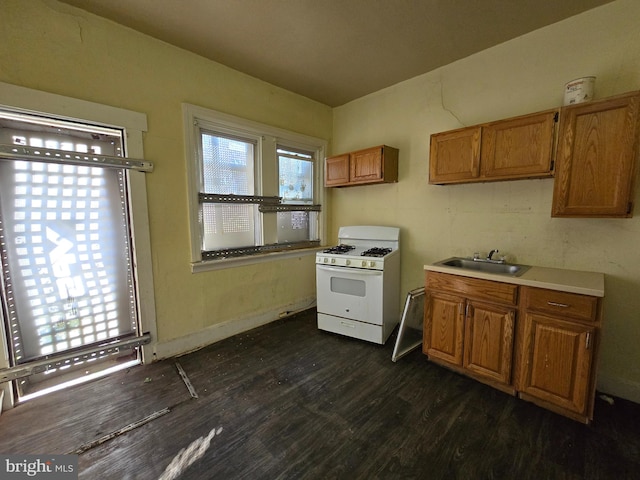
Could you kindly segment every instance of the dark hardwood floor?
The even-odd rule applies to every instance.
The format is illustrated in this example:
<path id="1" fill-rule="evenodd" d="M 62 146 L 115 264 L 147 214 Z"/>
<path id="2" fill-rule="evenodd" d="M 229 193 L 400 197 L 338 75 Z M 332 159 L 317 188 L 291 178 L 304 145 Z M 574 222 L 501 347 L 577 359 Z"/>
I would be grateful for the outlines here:
<path id="1" fill-rule="evenodd" d="M 640 479 L 640 405 L 616 398 L 612 405 L 598 398 L 593 425 L 587 427 L 429 363 L 418 349 L 394 363 L 391 358 L 395 336 L 384 347 L 316 330 L 313 310 L 244 333 L 177 359 L 139 367 L 22 404 L 0 416 L 0 452 L 30 454 L 84 452 L 79 455 L 80 479 L 155 479 L 162 478 L 199 479 L 569 479 Z M 164 412 L 155 419 L 107 440 L 108 435 L 156 412 Z M 176 370 L 176 360 L 181 364 L 199 397 L 194 399 Z M 165 469 L 184 460 L 182 469 Z"/>

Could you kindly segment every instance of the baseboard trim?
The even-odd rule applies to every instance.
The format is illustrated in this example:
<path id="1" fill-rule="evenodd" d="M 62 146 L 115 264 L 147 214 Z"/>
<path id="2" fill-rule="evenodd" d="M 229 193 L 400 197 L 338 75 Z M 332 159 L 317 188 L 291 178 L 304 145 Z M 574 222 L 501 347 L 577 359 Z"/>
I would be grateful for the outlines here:
<path id="1" fill-rule="evenodd" d="M 640 383 L 614 377 L 610 377 L 600 374 L 597 381 L 597 391 L 608 394 L 612 396 L 621 398 L 640 404 Z"/>
<path id="2" fill-rule="evenodd" d="M 245 318 L 236 319 L 213 325 L 197 332 L 178 338 L 156 343 L 153 348 L 153 361 L 179 356 L 194 351 L 216 342 L 286 317 L 315 306 L 315 297 L 312 297 L 265 312 Z"/>

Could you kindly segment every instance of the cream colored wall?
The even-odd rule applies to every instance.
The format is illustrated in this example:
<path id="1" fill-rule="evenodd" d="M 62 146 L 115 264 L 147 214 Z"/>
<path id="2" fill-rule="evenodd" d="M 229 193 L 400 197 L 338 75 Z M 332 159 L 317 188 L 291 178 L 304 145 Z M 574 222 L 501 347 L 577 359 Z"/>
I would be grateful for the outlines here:
<path id="1" fill-rule="evenodd" d="M 336 240 L 338 226 L 349 224 L 379 224 L 400 226 L 402 230 L 402 294 L 423 284 L 423 265 L 453 255 L 467 256 L 475 252 L 498 248 L 520 263 L 580 270 L 600 271 L 606 273 L 605 328 L 599 374 L 599 387 L 609 393 L 640 402 L 640 197 L 636 202 L 636 216 L 631 219 L 552 219 L 550 215 L 553 179 L 451 186 L 428 186 L 429 141 L 431 133 L 556 107 L 562 105 L 564 84 L 572 79 L 588 75 L 596 75 L 596 99 L 640 88 L 640 3 L 635 0 L 620 0 L 540 30 L 334 109 L 334 154 L 383 143 L 400 149 L 399 183 L 395 184 L 335 189 L 331 192 L 330 239 Z"/>
<path id="2" fill-rule="evenodd" d="M 179 352 L 216 337 L 212 330 L 219 326 L 222 335 L 235 333 L 234 321 L 242 328 L 277 318 L 277 313 L 315 301 L 314 259 L 312 255 L 256 265 L 196 274 L 191 274 L 188 232 L 186 178 L 181 103 L 186 102 L 328 140 L 331 136 L 332 114 L 329 107 L 276 87 L 54 0 L 0 0 L 0 81 L 141 112 L 148 116 L 148 132 L 144 139 L 145 157 L 154 163 L 154 170 L 147 178 L 158 335 L 160 342 L 171 344 L 160 356 Z"/>

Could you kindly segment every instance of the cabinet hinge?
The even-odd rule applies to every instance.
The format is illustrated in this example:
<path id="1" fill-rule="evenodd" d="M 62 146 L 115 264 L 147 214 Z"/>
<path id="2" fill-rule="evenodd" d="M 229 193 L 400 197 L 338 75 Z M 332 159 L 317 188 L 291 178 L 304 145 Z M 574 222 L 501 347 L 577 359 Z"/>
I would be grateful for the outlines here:
<path id="1" fill-rule="evenodd" d="M 585 345 L 585 349 L 589 350 L 591 343 L 591 333 L 589 332 L 586 333 Z"/>
<path id="2" fill-rule="evenodd" d="M 556 122 L 557 123 L 559 119 L 559 112 L 555 112 L 554 117 L 554 122 Z"/>

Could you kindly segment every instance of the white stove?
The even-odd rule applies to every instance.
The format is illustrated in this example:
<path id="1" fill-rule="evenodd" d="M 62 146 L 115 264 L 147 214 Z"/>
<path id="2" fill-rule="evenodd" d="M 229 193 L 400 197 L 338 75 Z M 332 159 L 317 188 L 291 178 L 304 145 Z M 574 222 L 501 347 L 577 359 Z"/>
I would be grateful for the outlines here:
<path id="1" fill-rule="evenodd" d="M 398 323 L 400 314 L 399 309 L 400 273 L 399 229 L 395 227 L 373 226 L 346 226 L 340 228 L 337 245 L 316 254 L 318 328 L 325 330 L 377 343 L 383 344 Z"/>
<path id="2" fill-rule="evenodd" d="M 316 264 L 322 264 L 326 265 L 380 270 L 384 269 L 385 260 L 392 256 L 399 254 L 399 229 L 395 227 L 365 226 L 349 226 L 339 228 L 339 244 L 316 254 Z"/>

